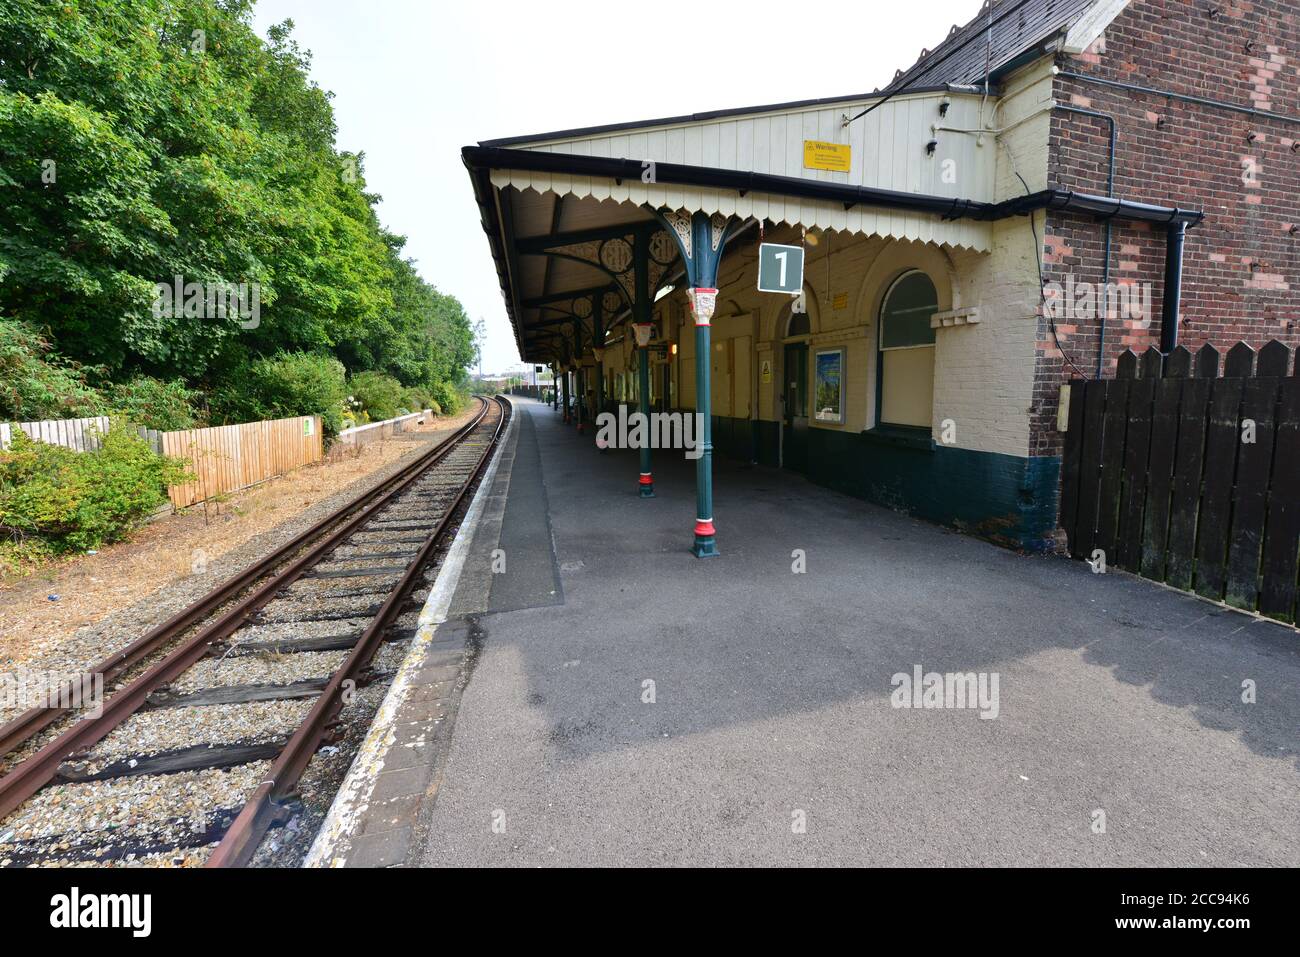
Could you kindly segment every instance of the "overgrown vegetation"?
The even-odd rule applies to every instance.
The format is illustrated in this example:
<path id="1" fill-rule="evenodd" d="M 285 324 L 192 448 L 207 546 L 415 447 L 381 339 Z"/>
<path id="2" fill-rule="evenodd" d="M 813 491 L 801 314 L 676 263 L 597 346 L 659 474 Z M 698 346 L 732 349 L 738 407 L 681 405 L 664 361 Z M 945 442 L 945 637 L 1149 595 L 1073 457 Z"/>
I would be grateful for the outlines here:
<path id="1" fill-rule="evenodd" d="M 152 428 L 234 422 L 274 415 L 321 414 L 328 433 L 342 425 L 348 376 L 378 403 L 369 416 L 408 406 L 415 390 L 448 412 L 455 411 L 475 351 L 473 331 L 460 302 L 423 281 L 403 253 L 404 239 L 383 229 L 374 210 L 379 197 L 366 190 L 364 156 L 338 150 L 330 96 L 308 79 L 310 57 L 293 41 L 291 21 L 276 27 L 262 40 L 251 28 L 253 0 L 101 0 L 52 4 L 43 0 L 0 0 L 0 418 L 23 420 L 121 412 Z M 256 319 L 212 307 L 209 294 L 169 305 L 157 287 L 190 284 L 257 289 Z"/>
<path id="2" fill-rule="evenodd" d="M 360 408 L 364 409 L 369 419 L 373 421 L 393 418 L 400 414 L 399 410 L 409 411 L 405 405 L 405 391 L 401 383 L 393 377 L 376 372 L 362 372 L 353 376 L 349 383 L 349 391 Z"/>
<path id="3" fill-rule="evenodd" d="M 137 376 L 131 380 L 113 385 L 107 392 L 107 403 L 112 414 L 119 415 L 138 426 L 163 431 L 173 431 L 194 428 L 200 420 L 199 406 L 203 395 L 198 391 L 187 388 L 182 380 L 163 381 L 144 376 Z"/>
<path id="4" fill-rule="evenodd" d="M 50 355 L 52 344 L 33 328 L 25 324 L 0 318 L 0 420 L 26 421 L 50 417 L 78 417 L 99 414 L 103 398 L 86 383 L 86 370 L 71 361 Z M 4 266 L 0 260 L 0 273 Z"/>
<path id="5" fill-rule="evenodd" d="M 333 436 L 341 429 L 346 391 L 346 374 L 343 364 L 332 356 L 297 351 L 256 359 L 243 368 L 240 381 L 229 383 L 212 396 L 213 414 L 219 421 L 232 422 L 250 421 L 308 414 L 321 414 L 326 436 Z"/>
<path id="6" fill-rule="evenodd" d="M 54 553 L 90 549 L 121 539 L 166 501 L 164 487 L 191 479 L 181 461 L 158 455 L 125 422 L 115 422 L 97 450 L 81 452 L 28 439 L 20 430 L 15 430 L 10 449 L 0 454 L 0 533 L 10 543 L 40 543 Z"/>

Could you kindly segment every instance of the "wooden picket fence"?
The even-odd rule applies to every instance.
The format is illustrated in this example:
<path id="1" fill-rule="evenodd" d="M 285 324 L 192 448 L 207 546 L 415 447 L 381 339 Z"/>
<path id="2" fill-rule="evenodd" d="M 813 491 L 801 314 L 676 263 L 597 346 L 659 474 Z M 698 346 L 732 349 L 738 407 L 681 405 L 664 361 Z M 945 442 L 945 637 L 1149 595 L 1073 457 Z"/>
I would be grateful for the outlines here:
<path id="1" fill-rule="evenodd" d="M 168 495 L 175 507 L 182 508 L 249 487 L 292 470 L 321 460 L 323 453 L 320 416 L 302 416 L 282 419 L 161 433 L 161 453 L 189 459 L 189 469 L 196 477 L 196 482 L 168 488 Z"/>
<path id="2" fill-rule="evenodd" d="M 1140 357 L 1129 350 L 1120 358 L 1115 379 L 1070 382 L 1063 465 L 1061 519 L 1072 556 L 1123 569 L 1237 607 L 1291 623 L 1297 621 L 1297 577 L 1300 566 L 1300 369 L 1287 346 L 1274 340 L 1258 351 L 1240 342 L 1229 351 L 1220 376 L 1220 352 L 1207 344 L 1195 354 L 1180 346 L 1165 356 L 1153 347 Z"/>
<path id="3" fill-rule="evenodd" d="M 111 419 L 106 416 L 73 419 L 36 421 L 15 423 L 0 423 L 0 451 L 9 448 L 12 440 L 14 426 L 18 428 L 30 438 L 49 444 L 62 446 L 80 451 L 97 450 L 101 445 L 100 437 L 110 429 Z"/>

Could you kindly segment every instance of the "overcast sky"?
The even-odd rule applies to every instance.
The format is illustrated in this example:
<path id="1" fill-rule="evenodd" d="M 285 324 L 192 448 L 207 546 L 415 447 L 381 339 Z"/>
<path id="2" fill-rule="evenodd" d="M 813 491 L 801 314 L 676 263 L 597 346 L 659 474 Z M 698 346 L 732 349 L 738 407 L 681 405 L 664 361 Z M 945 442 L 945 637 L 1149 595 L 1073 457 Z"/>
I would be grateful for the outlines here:
<path id="1" fill-rule="evenodd" d="M 483 370 L 504 371 L 520 364 L 459 148 L 484 139 L 766 103 L 865 92 L 888 84 L 894 73 L 976 14 L 982 0 L 937 0 L 782 3 L 722 0 L 662 0 L 647 4 L 565 0 L 525 3 L 490 0 L 257 0 L 257 30 L 292 17 L 298 42 L 313 53 L 313 79 L 333 94 L 341 149 L 366 152 L 367 185 L 384 197 L 378 212 L 385 226 L 408 237 L 407 251 L 426 280 L 461 300 L 472 319 L 485 318 L 489 332 Z"/>

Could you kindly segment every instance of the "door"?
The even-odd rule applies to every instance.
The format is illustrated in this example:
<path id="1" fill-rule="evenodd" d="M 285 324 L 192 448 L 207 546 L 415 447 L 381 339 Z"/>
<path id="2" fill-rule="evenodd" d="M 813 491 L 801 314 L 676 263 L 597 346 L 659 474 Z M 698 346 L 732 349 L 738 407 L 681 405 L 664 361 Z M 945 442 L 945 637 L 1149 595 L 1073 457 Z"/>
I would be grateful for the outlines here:
<path id="1" fill-rule="evenodd" d="M 808 469 L 808 347 L 806 343 L 787 344 L 784 349 L 783 376 L 783 419 L 782 463 L 784 467 L 805 473 Z"/>

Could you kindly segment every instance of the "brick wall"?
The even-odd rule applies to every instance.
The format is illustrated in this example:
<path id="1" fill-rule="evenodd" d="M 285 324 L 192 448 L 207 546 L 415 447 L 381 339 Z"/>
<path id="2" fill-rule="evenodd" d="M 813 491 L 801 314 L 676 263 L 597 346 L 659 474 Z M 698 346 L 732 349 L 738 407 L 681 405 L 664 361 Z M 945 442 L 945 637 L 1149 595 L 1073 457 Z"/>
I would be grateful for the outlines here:
<path id="1" fill-rule="evenodd" d="M 1206 222 L 1187 232 L 1180 341 L 1193 350 L 1208 341 L 1223 349 L 1241 339 L 1257 347 L 1274 338 L 1300 346 L 1300 230 L 1290 232 L 1300 217 L 1300 125 L 1057 76 L 1055 101 L 1109 113 L 1118 123 L 1115 195 L 1139 201 L 1204 209 Z M 1058 59 L 1062 70 L 1300 116 L 1300 0 L 1134 0 L 1087 52 Z M 1115 358 L 1127 346 L 1139 351 L 1159 342 L 1165 231 L 1116 223 L 1112 234 L 1111 281 L 1151 282 L 1152 322 L 1108 320 L 1104 356 L 1105 375 L 1113 374 Z M 1056 348 L 1049 322 L 1041 321 L 1031 443 L 1034 454 L 1059 454 L 1059 437 L 1054 430 L 1057 386 L 1072 374 L 1066 357 L 1091 375 L 1096 373 L 1099 341 L 1098 322 L 1071 318 L 1056 325 L 1064 356 Z M 1054 110 L 1049 153 L 1049 177 L 1056 185 L 1104 195 L 1109 137 L 1104 121 Z M 1052 215 L 1044 239 L 1046 281 L 1101 282 L 1104 227 L 1094 220 Z"/>

